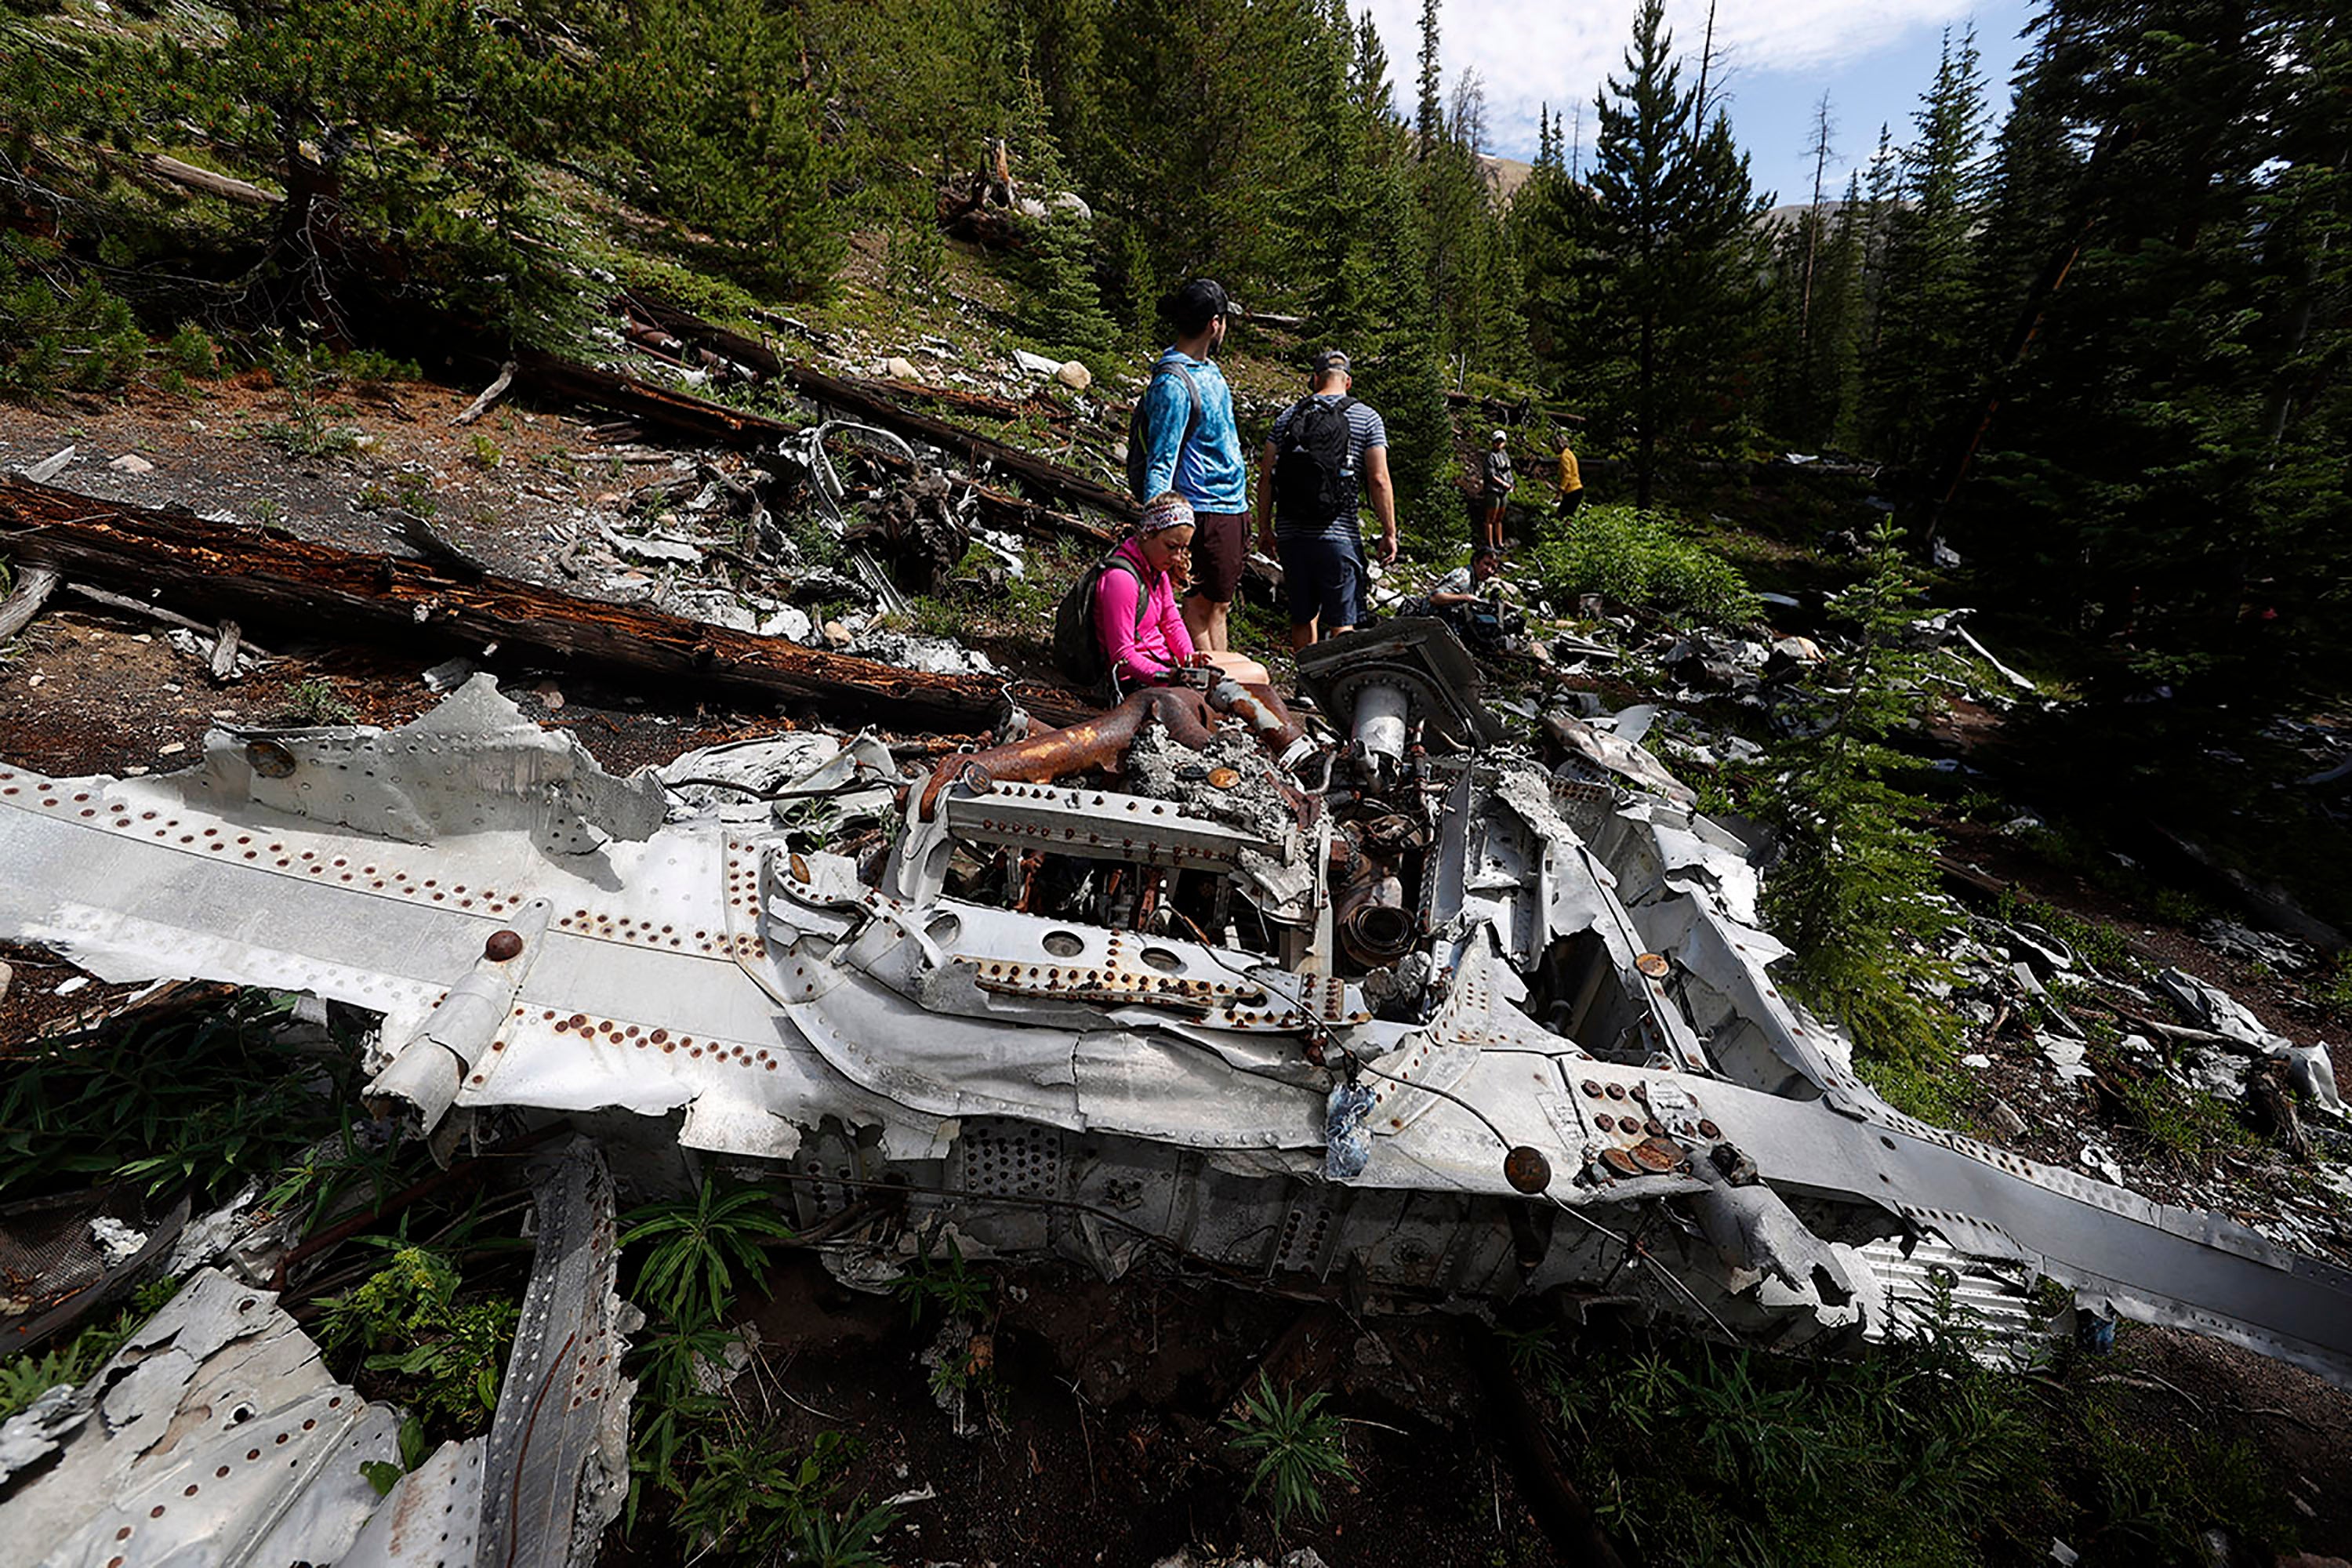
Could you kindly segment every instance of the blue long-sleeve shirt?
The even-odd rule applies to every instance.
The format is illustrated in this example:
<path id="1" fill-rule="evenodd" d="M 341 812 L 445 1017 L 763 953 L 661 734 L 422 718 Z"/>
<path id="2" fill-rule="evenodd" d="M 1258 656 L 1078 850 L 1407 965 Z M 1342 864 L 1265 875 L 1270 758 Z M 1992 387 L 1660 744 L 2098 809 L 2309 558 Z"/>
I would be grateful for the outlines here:
<path id="1" fill-rule="evenodd" d="M 1149 458 L 1143 500 L 1173 489 L 1198 511 L 1237 513 L 1248 510 L 1246 478 L 1230 387 L 1214 363 L 1192 359 L 1171 347 L 1165 351 L 1158 364 L 1175 363 L 1190 374 L 1202 399 L 1201 420 L 1190 443 L 1183 438 L 1191 414 L 1191 400 L 1182 374 L 1159 374 L 1157 366 L 1144 398 Z"/>

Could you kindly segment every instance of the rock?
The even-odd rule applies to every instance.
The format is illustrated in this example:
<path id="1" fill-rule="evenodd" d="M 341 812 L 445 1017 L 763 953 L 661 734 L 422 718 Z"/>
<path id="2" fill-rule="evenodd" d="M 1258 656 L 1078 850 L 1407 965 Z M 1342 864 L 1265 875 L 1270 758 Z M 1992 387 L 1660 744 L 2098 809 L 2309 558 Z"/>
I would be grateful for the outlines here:
<path id="1" fill-rule="evenodd" d="M 1075 192 L 1065 191 L 1053 194 L 1048 199 L 1048 205 L 1056 214 L 1065 214 L 1090 221 L 1094 215 L 1089 205 Z"/>
<path id="2" fill-rule="evenodd" d="M 1089 388 L 1093 378 L 1092 374 L 1083 363 L 1073 360 L 1063 363 L 1055 373 L 1055 378 L 1060 384 L 1076 391 L 1084 392 Z"/>
<path id="3" fill-rule="evenodd" d="M 4 999 L 13 980 L 13 966 L 4 961 L 0 961 L 0 999 Z"/>
<path id="4" fill-rule="evenodd" d="M 1290 1552 L 1282 1558 L 1280 1568 L 1327 1568 L 1326 1563 L 1313 1548 L 1301 1548 Z"/>
<path id="5" fill-rule="evenodd" d="M 1795 664 L 1810 665 L 1822 662 L 1824 658 L 1822 650 L 1811 639 L 1800 636 L 1791 636 L 1780 638 L 1771 645 L 1771 653 Z"/>
<path id="6" fill-rule="evenodd" d="M 2005 1139 L 2013 1140 L 2022 1135 L 2027 1130 L 2026 1121 L 2005 1100 L 1995 1100 L 1989 1113 L 1989 1119 L 1996 1131 Z"/>
<path id="7" fill-rule="evenodd" d="M 530 692 L 537 697 L 544 707 L 551 711 L 560 710 L 565 706 L 565 699 L 560 688 L 551 680 L 543 680 L 530 688 Z"/>
<path id="8" fill-rule="evenodd" d="M 1016 349 L 1013 356 L 1021 370 L 1029 374 L 1041 376 L 1054 376 L 1058 374 L 1063 362 L 1051 357 Z"/>
<path id="9" fill-rule="evenodd" d="M 922 379 L 917 368 L 908 359 L 894 355 L 885 363 L 884 371 L 888 377 L 900 380 L 918 380 Z"/>
<path id="10" fill-rule="evenodd" d="M 822 635 L 826 644 L 836 648 L 846 647 L 852 640 L 851 634 L 839 620 L 828 620 L 823 626 Z"/>
<path id="11" fill-rule="evenodd" d="M 135 453 L 126 453 L 111 460 L 108 466 L 117 471 L 131 474 L 144 474 L 153 471 L 155 465 Z"/>

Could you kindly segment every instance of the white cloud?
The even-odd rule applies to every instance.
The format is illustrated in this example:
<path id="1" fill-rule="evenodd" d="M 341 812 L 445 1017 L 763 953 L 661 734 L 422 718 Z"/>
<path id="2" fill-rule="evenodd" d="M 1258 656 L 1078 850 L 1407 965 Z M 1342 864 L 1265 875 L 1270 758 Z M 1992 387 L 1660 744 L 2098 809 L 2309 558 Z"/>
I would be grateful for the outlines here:
<path id="1" fill-rule="evenodd" d="M 1449 88 L 1465 69 L 1475 70 L 1485 84 L 1492 149 L 1509 153 L 1532 148 L 1538 104 L 1571 114 L 1581 104 L 1590 138 L 1591 104 L 1605 75 L 1619 68 L 1636 12 L 1635 0 L 1447 0 L 1440 16 L 1440 61 Z M 1718 0 L 1715 22 L 1719 69 L 1727 60 L 1734 80 L 1768 73 L 1824 73 L 1855 63 L 1927 27 L 1964 23 L 1975 6 L 1970 0 Z M 1410 117 L 1416 95 L 1419 0 L 1354 0 L 1359 13 L 1368 2 L 1390 54 L 1397 104 Z M 1673 0 L 1667 18 L 1689 85 L 1706 26 L 1706 0 Z"/>

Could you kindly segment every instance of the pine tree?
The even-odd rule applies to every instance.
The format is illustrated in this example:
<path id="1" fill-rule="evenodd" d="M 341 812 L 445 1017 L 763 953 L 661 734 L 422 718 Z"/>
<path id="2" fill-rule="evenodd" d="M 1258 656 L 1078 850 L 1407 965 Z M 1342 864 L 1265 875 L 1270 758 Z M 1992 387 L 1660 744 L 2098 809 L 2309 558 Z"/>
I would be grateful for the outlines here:
<path id="1" fill-rule="evenodd" d="M 828 195 L 835 159 L 817 135 L 818 103 L 801 85 L 800 39 L 789 18 L 773 17 L 758 0 L 649 0 L 635 13 L 637 52 L 631 61 L 625 101 L 635 100 L 627 121 L 633 144 L 647 169 L 647 199 L 720 240 L 732 268 L 771 288 L 798 293 L 823 294 L 844 247 L 842 226 Z M 679 59 L 697 61 L 696 70 L 676 70 Z"/>
<path id="2" fill-rule="evenodd" d="M 1977 326 L 1972 235 L 1982 216 L 1983 171 L 1979 157 L 1985 115 L 1982 79 L 1972 31 L 1955 41 L 1946 33 L 1936 77 L 1914 119 L 1918 139 L 1901 153 L 1903 202 L 1889 214 L 1879 331 L 1867 372 L 1867 432 L 1873 454 L 1915 468 L 1931 460 L 1958 408 L 1980 380 L 1983 353 Z"/>
<path id="3" fill-rule="evenodd" d="M 1780 856 L 1765 889 L 1764 910 L 1771 929 L 1794 950 L 1803 999 L 1840 1018 L 1866 1055 L 1916 1068 L 1933 1068 L 1949 1050 L 1936 1016 L 1906 985 L 1929 968 L 1927 945 L 1947 922 L 1935 900 L 1935 841 L 1918 826 L 1927 804 L 1895 783 L 1907 761 L 1886 743 L 1922 707 L 1925 657 L 1908 644 L 1918 595 L 1903 560 L 1900 531 L 1886 521 L 1871 540 L 1864 579 L 1832 600 L 1832 614 L 1849 627 L 1848 650 L 1813 678 L 1807 732 L 1780 743 L 1770 758 L 1774 777 L 1756 803 L 1780 836 Z"/>
<path id="4" fill-rule="evenodd" d="M 1998 380 L 1979 407 L 1999 405 L 1958 518 L 1977 539 L 1974 552 L 2011 572 L 2014 586 L 2063 626 L 2088 626 L 2145 680 L 2166 680 L 2182 696 L 2291 679 L 2298 661 L 2341 636 L 2319 612 L 2321 585 L 2341 577 L 2340 507 L 2305 508 L 2302 485 L 2271 488 L 2284 453 L 2272 438 L 2274 388 L 2297 360 L 2292 324 L 2313 294 L 2294 193 L 2343 161 L 2340 97 L 2304 48 L 2338 26 L 2285 7 L 2164 0 L 2092 5 L 2061 0 L 2043 21 L 2018 100 L 2038 136 L 2004 142 L 2003 153 L 2046 155 L 2053 140 L 2088 150 L 2057 209 L 2048 257 L 2018 310 Z M 2313 118 L 2335 121 L 2316 152 L 2286 133 Z M 2005 169 L 1999 188 L 2015 190 L 2020 174 Z"/>
<path id="5" fill-rule="evenodd" d="M 1606 413 L 1606 425 L 1632 444 L 1636 504 L 1651 505 L 1662 467 L 1670 455 L 1717 446 L 1743 416 L 1738 402 L 1748 376 L 1762 299 L 1758 203 L 1727 120 L 1719 116 L 1696 139 L 1690 130 L 1695 94 L 1681 88 L 1661 0 L 1644 0 L 1623 60 L 1625 77 L 1612 75 L 1598 102 L 1600 131 L 1591 180 L 1592 200 L 1574 207 L 1579 227 L 1574 290 L 1556 303 L 1565 313 L 1551 323 L 1555 342 L 1570 344 Z"/>
<path id="6" fill-rule="evenodd" d="M 1420 25 L 1420 42 L 1415 129 L 1420 154 L 1425 160 L 1437 149 L 1444 129 L 1444 122 L 1439 45 L 1440 0 L 1423 0 Z"/>
<path id="7" fill-rule="evenodd" d="M 1107 366 L 1118 332 L 1105 310 L 1094 273 L 1092 219 L 1065 206 L 1050 206 L 1046 216 L 1024 221 L 1026 250 L 1018 271 L 1024 299 L 1024 323 L 1039 340 L 1063 354 Z M 1034 77 L 1024 69 L 1004 133 L 1023 192 L 1046 203 L 1068 187 L 1068 176 L 1051 131 L 1043 90 Z"/>

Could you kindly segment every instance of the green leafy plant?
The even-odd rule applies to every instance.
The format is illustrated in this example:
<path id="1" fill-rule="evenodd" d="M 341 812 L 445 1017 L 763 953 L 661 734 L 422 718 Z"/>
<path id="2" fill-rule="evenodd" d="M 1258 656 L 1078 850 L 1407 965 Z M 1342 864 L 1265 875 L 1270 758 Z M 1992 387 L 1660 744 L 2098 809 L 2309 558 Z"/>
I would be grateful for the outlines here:
<path id="1" fill-rule="evenodd" d="M 677 1322 L 698 1323 L 720 1321 L 730 1298 L 738 1268 L 765 1291 L 763 1242 L 793 1240 L 793 1232 L 776 1213 L 771 1194 L 754 1186 L 727 1186 L 707 1178 L 691 1201 L 661 1203 L 644 1206 L 624 1217 L 620 1246 L 651 1243 L 636 1275 L 636 1292 L 652 1307 Z"/>
<path id="2" fill-rule="evenodd" d="M 700 1436 L 696 1470 L 670 1520 L 675 1528 L 700 1549 L 737 1557 L 772 1556 L 781 1551 L 783 1561 L 835 1568 L 877 1568 L 883 1560 L 875 1546 L 897 1518 L 888 1504 L 866 1508 L 862 1498 L 839 1503 L 840 1471 L 857 1451 L 855 1440 L 835 1432 L 820 1433 L 809 1449 L 796 1456 L 731 1425 Z"/>
<path id="3" fill-rule="evenodd" d="M 497 468 L 503 459 L 504 454 L 499 445 L 487 434 L 478 431 L 472 434 L 464 459 L 476 468 L 487 472 Z"/>
<path id="4" fill-rule="evenodd" d="M 364 1460 L 360 1467 L 361 1473 L 380 1497 L 387 1495 L 403 1476 L 415 1469 L 434 1450 L 420 1419 L 413 1415 L 404 1419 L 397 1432 L 398 1460 Z"/>
<path id="5" fill-rule="evenodd" d="M 637 1368 L 639 1382 L 630 1458 L 631 1479 L 624 1527 L 634 1533 L 640 1507 L 650 1490 L 682 1498 L 687 1488 L 681 1466 L 689 1463 L 698 1435 L 728 1416 L 727 1402 L 706 1386 L 707 1370 L 722 1363 L 731 1338 L 717 1322 L 706 1321 L 688 1325 L 667 1320 L 640 1341 Z"/>
<path id="6" fill-rule="evenodd" d="M 1624 602 L 1719 622 L 1745 622 L 1757 617 L 1760 605 L 1738 571 L 1696 539 L 1671 514 L 1616 504 L 1587 508 L 1567 521 L 1546 521 L 1533 552 L 1538 576 L 1555 605 L 1571 605 L 1580 594 L 1596 593 Z"/>
<path id="7" fill-rule="evenodd" d="M 177 1292 L 176 1282 L 163 1279 L 140 1289 L 130 1305 L 110 1322 L 84 1327 L 71 1340 L 37 1352 L 27 1352 L 0 1360 L 0 1422 L 13 1416 L 54 1386 L 80 1384 L 101 1365 Z"/>
<path id="8" fill-rule="evenodd" d="M 278 721 L 299 725 L 316 726 L 347 725 L 357 721 L 357 710 L 337 692 L 334 687 L 324 679 L 310 678 L 288 689 L 278 712 Z"/>
<path id="9" fill-rule="evenodd" d="M 352 1290 L 329 1301 L 320 1327 L 320 1341 L 331 1350 L 357 1346 L 368 1352 L 362 1365 L 404 1379 L 411 1406 L 421 1418 L 444 1417 L 458 1431 L 484 1430 L 496 1405 L 500 1372 L 520 1310 L 509 1300 L 457 1301 L 461 1278 L 455 1266 L 437 1253 L 392 1238 L 369 1238 L 394 1249 L 390 1262 Z"/>
<path id="10" fill-rule="evenodd" d="M 1241 1411 L 1224 1416 L 1224 1426 L 1234 1433 L 1230 1446 L 1255 1460 L 1245 1495 L 1255 1497 L 1263 1490 L 1275 1532 L 1278 1539 L 1289 1517 L 1302 1510 L 1318 1521 L 1326 1516 L 1323 1483 L 1352 1479 L 1353 1468 L 1345 1454 L 1340 1418 L 1320 1409 L 1328 1394 L 1318 1390 L 1299 1398 L 1276 1389 L 1263 1371 L 1255 1391 L 1244 1393 Z"/>
<path id="11" fill-rule="evenodd" d="M 284 1028 L 293 999 L 273 993 L 247 990 L 222 1004 L 150 1022 L 34 1044 L 13 1059 L 5 1095 L 0 1095 L 0 1194 L 18 1196 L 58 1191 L 111 1175 L 140 1182 L 153 1192 L 185 1184 L 205 1201 L 226 1197 L 242 1181 L 270 1176 L 307 1147 L 349 1122 L 356 1090 L 352 1053 L 305 1043 Z"/>
<path id="12" fill-rule="evenodd" d="M 949 1237 L 945 1263 L 935 1261 L 927 1245 L 912 1267 L 893 1283 L 893 1289 L 908 1305 L 910 1324 L 919 1325 L 929 1309 L 936 1307 L 947 1317 L 978 1317 L 986 1313 L 993 1283 L 989 1278 L 972 1270 L 966 1263 L 953 1237 Z"/>

